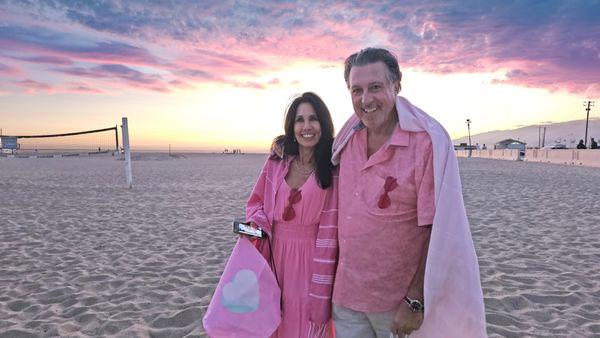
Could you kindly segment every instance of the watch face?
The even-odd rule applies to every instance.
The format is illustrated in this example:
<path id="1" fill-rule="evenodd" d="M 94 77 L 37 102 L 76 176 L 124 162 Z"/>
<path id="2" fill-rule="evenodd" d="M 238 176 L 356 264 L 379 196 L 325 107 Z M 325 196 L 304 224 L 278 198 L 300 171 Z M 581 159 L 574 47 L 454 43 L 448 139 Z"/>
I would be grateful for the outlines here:
<path id="1" fill-rule="evenodd" d="M 415 312 L 421 312 L 423 310 L 423 306 L 419 301 L 413 300 L 410 305 L 412 311 Z"/>
<path id="2" fill-rule="evenodd" d="M 407 296 L 405 299 L 406 304 L 408 305 L 412 312 L 423 312 L 424 308 L 424 306 L 419 300 L 413 299 L 409 299 Z"/>

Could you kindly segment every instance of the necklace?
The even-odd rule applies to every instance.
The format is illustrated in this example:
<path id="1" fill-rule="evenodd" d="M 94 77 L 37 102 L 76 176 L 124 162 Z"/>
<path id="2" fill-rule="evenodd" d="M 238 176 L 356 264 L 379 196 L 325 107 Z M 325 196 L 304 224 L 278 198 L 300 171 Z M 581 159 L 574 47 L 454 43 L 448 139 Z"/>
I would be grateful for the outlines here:
<path id="1" fill-rule="evenodd" d="M 315 169 L 314 165 L 310 165 L 310 169 L 309 170 L 303 169 L 298 160 L 298 158 L 297 157 L 294 161 L 295 166 L 294 164 L 292 167 L 293 169 L 299 173 L 306 176 L 310 175 Z"/>

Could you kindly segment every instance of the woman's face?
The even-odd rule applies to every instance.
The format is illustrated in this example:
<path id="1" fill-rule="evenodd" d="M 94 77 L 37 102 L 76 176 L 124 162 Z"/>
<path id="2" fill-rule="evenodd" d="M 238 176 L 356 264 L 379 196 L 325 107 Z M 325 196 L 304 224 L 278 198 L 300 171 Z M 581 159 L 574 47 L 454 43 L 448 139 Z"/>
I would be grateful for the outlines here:
<path id="1" fill-rule="evenodd" d="M 299 105 L 296 114 L 294 124 L 294 135 L 300 148 L 314 148 L 320 140 L 321 134 L 321 127 L 315 111 L 311 104 L 304 102 Z"/>

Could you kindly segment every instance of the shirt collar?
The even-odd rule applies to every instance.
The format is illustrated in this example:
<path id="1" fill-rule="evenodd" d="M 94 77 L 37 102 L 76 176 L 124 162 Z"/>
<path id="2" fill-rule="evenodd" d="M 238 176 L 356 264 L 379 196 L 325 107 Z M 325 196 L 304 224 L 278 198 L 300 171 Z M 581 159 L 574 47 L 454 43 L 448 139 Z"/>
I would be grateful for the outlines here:
<path id="1" fill-rule="evenodd" d="M 394 130 L 387 145 L 402 146 L 408 146 L 409 144 L 410 135 L 409 132 L 404 130 L 400 128 L 399 123 Z M 363 122 L 360 120 L 353 128 L 354 131 L 357 132 L 362 130 L 366 128 Z"/>
<path id="2" fill-rule="evenodd" d="M 407 146 L 409 145 L 410 133 L 400 128 L 399 124 L 398 124 L 393 133 L 388 143 L 389 145 L 400 146 Z"/>
<path id="3" fill-rule="evenodd" d="M 357 132 L 367 127 L 363 124 L 362 120 L 359 120 L 358 122 L 353 128 L 354 131 Z"/>

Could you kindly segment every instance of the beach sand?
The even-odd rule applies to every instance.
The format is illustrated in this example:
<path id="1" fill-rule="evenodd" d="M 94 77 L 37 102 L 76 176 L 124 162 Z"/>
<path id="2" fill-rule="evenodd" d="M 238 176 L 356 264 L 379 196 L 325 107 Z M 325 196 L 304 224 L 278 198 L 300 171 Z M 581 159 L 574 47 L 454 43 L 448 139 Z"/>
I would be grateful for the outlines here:
<path id="1" fill-rule="evenodd" d="M 158 154 L 142 154 L 133 163 L 134 189 L 126 190 L 123 163 L 109 157 L 99 158 L 27 159 L 0 158 L 0 337 L 83 337 L 87 336 L 140 337 L 203 337 L 202 318 L 236 238 L 231 232 L 230 221 L 244 218 L 245 203 L 266 155 L 190 155 L 179 160 Z M 467 210 L 480 263 L 490 337 L 600 336 L 600 169 L 544 164 L 461 158 L 460 163 Z"/>
<path id="2" fill-rule="evenodd" d="M 460 159 L 461 175 L 465 203 L 480 264 L 482 284 L 485 300 L 489 337 L 600 337 L 600 169 L 562 165 L 478 159 Z"/>

